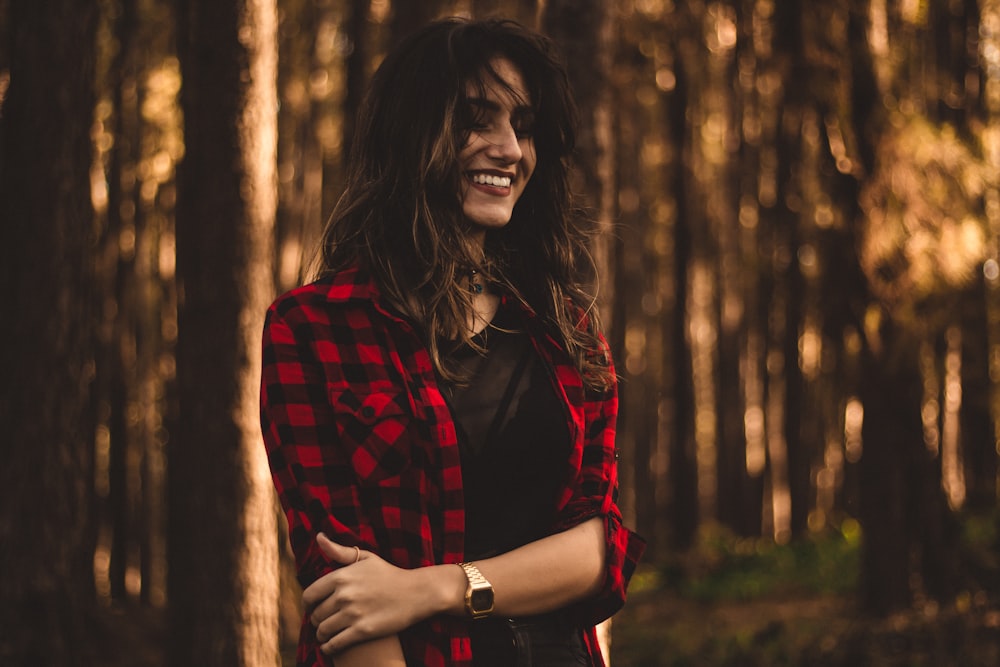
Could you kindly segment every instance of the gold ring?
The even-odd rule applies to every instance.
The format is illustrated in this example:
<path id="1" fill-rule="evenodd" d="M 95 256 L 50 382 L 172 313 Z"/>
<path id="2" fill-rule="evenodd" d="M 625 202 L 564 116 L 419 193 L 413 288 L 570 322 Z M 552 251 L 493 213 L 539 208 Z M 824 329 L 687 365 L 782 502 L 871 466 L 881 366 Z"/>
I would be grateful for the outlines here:
<path id="1" fill-rule="evenodd" d="M 355 563 L 359 562 L 360 558 L 360 549 L 358 546 L 354 546 L 354 547 L 356 551 L 356 558 L 354 562 Z"/>

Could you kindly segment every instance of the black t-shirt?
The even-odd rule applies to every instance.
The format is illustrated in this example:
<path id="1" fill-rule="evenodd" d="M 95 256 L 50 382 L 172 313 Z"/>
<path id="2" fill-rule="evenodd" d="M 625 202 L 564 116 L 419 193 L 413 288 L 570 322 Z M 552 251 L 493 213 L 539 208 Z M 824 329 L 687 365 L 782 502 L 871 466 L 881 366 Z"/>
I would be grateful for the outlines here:
<path id="1" fill-rule="evenodd" d="M 502 305 L 489 325 L 475 339 L 485 350 L 485 354 L 469 345 L 454 345 L 443 362 L 463 380 L 440 383 L 455 419 L 461 454 L 466 517 L 466 559 L 474 560 L 505 552 L 547 535 L 554 521 L 557 495 L 568 473 L 570 449 L 567 409 L 553 385 L 550 375 L 520 323 L 517 311 Z"/>

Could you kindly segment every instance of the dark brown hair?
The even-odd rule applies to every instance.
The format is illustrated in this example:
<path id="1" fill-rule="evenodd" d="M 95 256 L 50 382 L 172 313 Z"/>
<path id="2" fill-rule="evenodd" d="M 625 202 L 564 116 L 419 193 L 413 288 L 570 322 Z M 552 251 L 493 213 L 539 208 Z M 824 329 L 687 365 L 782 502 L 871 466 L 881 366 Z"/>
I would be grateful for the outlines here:
<path id="1" fill-rule="evenodd" d="M 591 265 L 584 233 L 575 217 L 568 182 L 568 162 L 575 143 L 576 112 L 564 69 L 548 39 L 511 21 L 449 19 L 432 23 L 407 38 L 381 63 L 360 111 L 351 152 L 345 190 L 323 234 L 322 271 L 331 272 L 358 264 L 370 271 L 386 299 L 423 329 L 436 367 L 445 374 L 436 343 L 440 334 L 468 339 L 467 321 L 472 298 L 463 280 L 470 268 L 477 268 L 535 311 L 562 341 L 590 388 L 605 388 L 612 383 L 605 347 L 599 338 L 594 299 L 585 288 Z M 510 89 L 490 63 L 500 56 L 515 64 L 523 77 L 534 113 L 533 134 L 538 163 L 506 227 L 487 232 L 485 265 L 468 241 L 469 224 L 462 214 L 460 152 L 470 132 L 466 85 L 485 86 L 488 79 Z"/>

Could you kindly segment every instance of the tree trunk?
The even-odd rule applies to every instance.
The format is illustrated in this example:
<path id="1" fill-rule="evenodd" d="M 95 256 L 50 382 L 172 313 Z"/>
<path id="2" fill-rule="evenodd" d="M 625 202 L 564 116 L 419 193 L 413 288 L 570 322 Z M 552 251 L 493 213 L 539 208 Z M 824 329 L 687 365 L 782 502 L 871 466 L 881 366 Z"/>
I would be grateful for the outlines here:
<path id="1" fill-rule="evenodd" d="M 347 165 L 354 139 L 356 117 L 364 96 L 368 81 L 367 70 L 370 40 L 369 22 L 370 14 L 370 0 L 352 0 L 348 3 L 349 9 L 349 16 L 346 27 L 352 46 L 345 59 L 345 88 L 342 112 L 343 116 L 342 164 Z"/>
<path id="2" fill-rule="evenodd" d="M 592 252 L 599 274 L 599 303 L 604 323 L 613 321 L 610 310 L 614 301 L 615 272 L 612 228 L 616 210 L 613 173 L 615 157 L 613 137 L 611 70 L 613 58 L 614 15 L 609 4 L 601 0 L 551 0 L 546 2 L 541 21 L 542 30 L 558 44 L 567 67 L 570 82 L 580 114 L 575 171 L 574 191 L 583 195 L 582 203 L 598 226 Z M 621 349 L 612 343 L 612 351 L 620 357 Z M 624 333 L 611 331 L 611 337 L 620 336 Z"/>
<path id="3" fill-rule="evenodd" d="M 967 323 L 962 332 L 961 400 L 960 417 L 961 449 L 964 459 L 965 477 L 967 485 L 967 507 L 975 511 L 988 511 L 997 505 L 997 435 L 990 412 L 991 384 L 989 374 L 989 326 L 987 309 L 988 299 L 985 279 L 980 276 L 974 284 L 961 298 L 960 322 Z"/>
<path id="4" fill-rule="evenodd" d="M 616 212 L 615 188 L 611 70 L 614 54 L 613 43 L 616 32 L 614 14 L 609 4 L 601 0 L 547 0 L 540 22 L 542 31 L 550 36 L 560 47 L 580 115 L 575 172 L 574 191 L 584 195 L 582 203 L 596 223 L 596 233 L 591 250 L 598 273 L 598 305 L 602 322 L 606 324 L 618 319 L 612 312 L 613 306 L 624 307 L 615 301 L 616 268 L 613 257 L 617 254 L 612 228 Z M 612 354 L 619 363 L 623 362 L 624 330 L 607 330 Z M 608 644 L 607 640 L 608 624 L 603 624 L 599 631 L 603 651 L 607 661 Z M 623 458 L 628 462 L 635 452 L 623 451 Z"/>
<path id="5" fill-rule="evenodd" d="M 691 228 L 692 203 L 690 197 L 691 174 L 688 168 L 691 149 L 686 118 L 694 88 L 689 73 L 694 71 L 698 64 L 685 61 L 694 59 L 682 43 L 687 37 L 678 31 L 675 46 L 675 62 L 676 86 L 664 120 L 668 128 L 668 136 L 680 158 L 674 162 L 667 186 L 674 195 L 676 203 L 673 261 L 674 306 L 664 321 L 664 334 L 669 362 L 665 375 L 672 388 L 673 402 L 673 417 L 670 431 L 668 485 L 670 491 L 670 541 L 672 547 L 683 550 L 693 545 L 699 523 L 698 504 L 697 469 L 694 432 L 695 412 L 692 357 L 686 334 L 689 290 L 688 268 L 693 257 L 693 236 Z"/>
<path id="6" fill-rule="evenodd" d="M 920 423 L 921 383 L 918 369 L 908 362 L 911 355 L 897 348 L 891 355 L 888 346 L 903 343 L 888 330 L 883 333 L 882 343 L 887 349 L 864 359 L 861 398 L 865 410 L 862 434 L 864 449 L 860 465 L 862 499 L 860 517 L 864 530 L 862 561 L 862 601 L 867 609 L 881 614 L 907 607 L 911 601 L 910 577 L 913 522 L 907 503 L 915 461 L 924 445 Z"/>
<path id="7" fill-rule="evenodd" d="M 169 450 L 169 535 L 170 665 L 278 665 L 278 552 L 273 493 L 258 424 L 259 340 L 264 312 L 274 292 L 270 264 L 275 207 L 276 97 L 276 0 L 221 0 L 209 3 L 179 1 L 178 19 L 186 154 L 178 172 L 177 259 L 180 296 L 177 377 L 180 401 L 179 431 Z"/>
<path id="8" fill-rule="evenodd" d="M 98 8 L 88 0 L 14 0 L 9 4 L 10 82 L 0 118 L 0 263 L 8 310 L 0 335 L 0 367 L 5 375 L 0 387 L 0 430 L 8 446 L 0 473 L 0 661 L 5 665 L 80 665 L 86 663 L 91 634 L 90 619 L 94 601 L 92 568 L 94 543 L 90 507 L 93 472 L 91 437 L 94 426 L 88 395 L 93 368 L 92 249 L 93 214 L 89 178 L 91 162 L 90 121 L 94 107 L 94 43 Z"/>
<path id="9" fill-rule="evenodd" d="M 862 602 L 868 610 L 882 615 L 909 607 L 915 597 L 925 594 L 943 601 L 953 592 L 955 526 L 941 489 L 939 467 L 924 445 L 921 417 L 922 383 L 915 342 L 897 324 L 887 321 L 877 334 L 877 341 L 864 357 L 861 399 L 864 405 L 863 450 L 861 461 L 861 519 L 864 530 L 862 558 Z"/>

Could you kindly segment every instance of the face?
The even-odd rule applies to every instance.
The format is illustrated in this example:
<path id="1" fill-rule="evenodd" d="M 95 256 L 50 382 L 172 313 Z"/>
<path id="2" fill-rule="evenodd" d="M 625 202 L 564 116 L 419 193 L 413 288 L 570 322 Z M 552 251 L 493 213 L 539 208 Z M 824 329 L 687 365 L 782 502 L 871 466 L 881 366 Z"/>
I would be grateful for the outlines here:
<path id="1" fill-rule="evenodd" d="M 483 87 L 470 82 L 467 90 L 472 120 L 467 141 L 459 155 L 463 178 L 462 206 L 465 217 L 472 225 L 477 236 L 482 238 L 487 230 L 501 228 L 510 221 L 513 209 L 533 173 L 537 160 L 533 136 L 534 112 L 520 71 L 506 58 L 496 58 L 491 64 L 498 75 L 509 86 L 510 90 L 487 76 Z"/>

